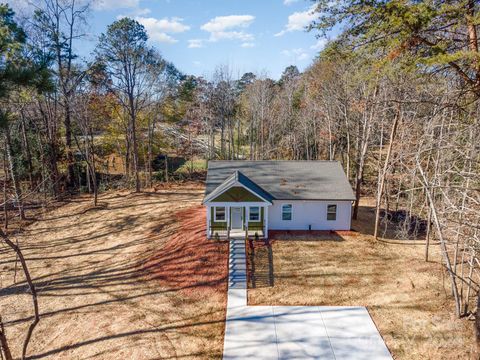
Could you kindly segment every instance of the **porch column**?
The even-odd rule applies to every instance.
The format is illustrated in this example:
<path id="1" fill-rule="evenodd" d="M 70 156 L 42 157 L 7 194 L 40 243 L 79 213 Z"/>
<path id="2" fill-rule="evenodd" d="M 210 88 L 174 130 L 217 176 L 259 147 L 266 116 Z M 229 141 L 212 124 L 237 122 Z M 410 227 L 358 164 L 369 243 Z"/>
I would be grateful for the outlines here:
<path id="1" fill-rule="evenodd" d="M 246 239 L 248 239 L 248 235 L 249 217 L 249 208 L 248 206 L 244 206 L 245 217 L 244 221 L 245 225 L 245 235 Z"/>
<path id="2" fill-rule="evenodd" d="M 211 209 L 213 209 L 209 206 L 207 206 L 207 229 L 206 227 L 207 234 L 207 238 L 210 239 L 211 237 Z"/>
<path id="3" fill-rule="evenodd" d="M 230 239 L 230 219 L 231 215 L 230 210 L 230 206 L 226 206 L 225 209 L 225 214 L 227 222 L 227 238 Z"/>
<path id="4" fill-rule="evenodd" d="M 264 238 L 268 239 L 268 206 L 265 206 L 264 209 L 264 218 L 265 216 L 264 223 Z"/>

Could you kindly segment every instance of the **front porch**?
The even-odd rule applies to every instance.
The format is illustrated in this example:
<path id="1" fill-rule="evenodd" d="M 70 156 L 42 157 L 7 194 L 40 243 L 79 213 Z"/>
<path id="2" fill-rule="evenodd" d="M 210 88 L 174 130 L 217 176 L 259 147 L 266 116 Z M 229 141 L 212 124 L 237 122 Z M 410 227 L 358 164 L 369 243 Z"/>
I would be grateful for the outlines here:
<path id="1" fill-rule="evenodd" d="M 221 230 L 219 231 L 214 231 L 212 236 L 210 237 L 213 238 L 218 234 L 219 239 L 229 239 L 246 238 L 247 234 L 247 232 L 243 230 L 231 230 L 229 235 L 227 230 Z M 251 239 L 255 239 L 257 233 L 258 238 L 261 239 L 265 239 L 263 230 L 258 231 L 254 231 L 250 230 L 249 232 L 248 230 L 248 238 Z"/>
<path id="2" fill-rule="evenodd" d="M 235 171 L 231 176 L 226 179 L 221 183 L 206 196 L 203 202 L 207 209 L 207 238 L 222 237 L 226 238 L 237 237 L 268 238 L 268 209 L 272 204 L 273 197 L 262 189 L 239 171 Z"/>
<path id="3" fill-rule="evenodd" d="M 240 238 L 254 238 L 264 239 L 268 238 L 268 204 L 264 203 L 251 203 L 247 204 L 231 203 L 213 203 L 207 205 L 207 238 L 223 238 L 221 239 Z"/>

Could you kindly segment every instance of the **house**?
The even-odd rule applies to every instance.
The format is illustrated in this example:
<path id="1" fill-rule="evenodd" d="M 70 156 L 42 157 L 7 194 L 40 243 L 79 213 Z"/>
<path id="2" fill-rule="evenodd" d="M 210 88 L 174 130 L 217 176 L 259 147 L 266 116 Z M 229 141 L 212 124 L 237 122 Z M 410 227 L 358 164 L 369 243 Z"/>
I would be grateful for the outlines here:
<path id="1" fill-rule="evenodd" d="M 355 196 L 340 163 L 336 161 L 209 161 L 204 202 L 207 212 L 207 236 L 250 236 L 257 234 L 261 237 L 268 238 L 268 230 L 351 230 L 351 209 Z"/>
<path id="2" fill-rule="evenodd" d="M 115 153 L 112 153 L 106 157 L 103 163 L 104 167 L 104 172 L 105 170 L 107 174 L 114 175 L 121 175 L 126 174 L 127 170 L 125 161 L 125 157 L 119 154 Z"/>

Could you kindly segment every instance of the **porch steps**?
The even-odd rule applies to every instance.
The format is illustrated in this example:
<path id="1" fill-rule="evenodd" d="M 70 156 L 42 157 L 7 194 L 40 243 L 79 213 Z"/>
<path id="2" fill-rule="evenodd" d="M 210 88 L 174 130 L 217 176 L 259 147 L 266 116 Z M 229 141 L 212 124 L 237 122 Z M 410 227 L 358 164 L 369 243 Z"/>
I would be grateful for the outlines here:
<path id="1" fill-rule="evenodd" d="M 245 242 L 245 239 L 233 239 L 233 237 L 230 241 L 229 252 L 229 282 L 228 289 L 243 289 L 245 293 L 245 306 L 246 304 L 247 274 Z"/>

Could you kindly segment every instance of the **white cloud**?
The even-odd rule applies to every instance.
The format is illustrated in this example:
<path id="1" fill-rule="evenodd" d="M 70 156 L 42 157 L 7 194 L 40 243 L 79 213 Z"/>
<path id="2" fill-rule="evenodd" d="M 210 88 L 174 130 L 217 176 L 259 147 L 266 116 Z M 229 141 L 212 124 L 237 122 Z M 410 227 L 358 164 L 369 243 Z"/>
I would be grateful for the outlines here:
<path id="1" fill-rule="evenodd" d="M 298 57 L 297 59 L 300 61 L 307 60 L 309 57 L 307 53 L 301 53 Z"/>
<path id="2" fill-rule="evenodd" d="M 241 46 L 243 48 L 250 48 L 255 47 L 255 44 L 251 42 L 244 42 L 246 43 L 242 43 Z"/>
<path id="3" fill-rule="evenodd" d="M 178 42 L 178 40 L 171 36 L 165 33 L 159 32 L 149 32 L 149 35 L 150 39 L 156 42 L 162 43 L 166 43 L 173 44 Z"/>
<path id="4" fill-rule="evenodd" d="M 192 40 L 188 40 L 189 46 L 188 44 L 188 48 L 200 48 L 204 47 L 204 40 L 200 39 L 190 39 Z"/>
<path id="5" fill-rule="evenodd" d="M 232 15 L 228 16 L 221 16 L 213 18 L 208 22 L 201 26 L 201 29 L 211 34 L 210 35 L 209 39 L 203 41 L 216 42 L 222 40 L 239 40 L 245 43 L 250 43 L 255 39 L 254 35 L 243 30 L 249 27 L 256 17 L 249 15 Z"/>
<path id="6" fill-rule="evenodd" d="M 299 1 L 300 0 L 285 0 L 283 1 L 284 5 L 290 5 Z"/>
<path id="7" fill-rule="evenodd" d="M 310 46 L 310 49 L 317 51 L 322 51 L 325 46 L 327 42 L 327 40 L 323 38 L 319 39 L 318 39 L 316 43 L 314 45 Z"/>
<path id="8" fill-rule="evenodd" d="M 136 16 L 142 16 L 147 15 L 151 13 L 151 10 L 148 8 L 138 8 L 133 11 L 133 15 Z"/>
<path id="9" fill-rule="evenodd" d="M 247 27 L 254 21 L 255 17 L 250 15 L 232 15 L 228 16 L 222 16 L 216 17 L 200 27 L 203 30 L 211 33 L 218 32 L 222 32 L 228 29 L 236 28 L 240 27 L 245 29 Z"/>
<path id="10" fill-rule="evenodd" d="M 190 28 L 189 26 L 182 23 L 183 19 L 175 17 L 169 19 L 169 18 L 158 19 L 150 17 L 146 18 L 147 17 L 136 17 L 136 20 L 146 27 L 146 28 L 151 30 L 164 32 L 167 33 L 181 33 L 189 30 Z"/>
<path id="11" fill-rule="evenodd" d="M 210 41 L 215 42 L 221 40 L 235 40 L 237 39 L 245 42 L 249 42 L 254 40 L 254 36 L 251 34 L 241 31 L 220 31 L 222 32 L 217 32 L 211 33 L 210 37 Z"/>
<path id="12" fill-rule="evenodd" d="M 309 55 L 307 51 L 306 51 L 302 48 L 295 48 L 297 49 L 285 50 L 284 50 L 280 53 L 283 53 L 281 54 L 287 57 L 293 58 L 298 61 L 303 61 L 309 59 L 310 56 Z"/>
<path id="13" fill-rule="evenodd" d="M 292 14 L 288 17 L 288 22 L 284 29 L 278 33 L 274 35 L 278 37 L 282 36 L 288 32 L 305 30 L 305 28 L 318 16 L 315 12 L 316 4 L 315 4 L 305 11 L 301 12 L 296 12 Z"/>
<path id="14" fill-rule="evenodd" d="M 137 8 L 139 5 L 139 0 L 94 0 L 92 6 L 94 10 L 108 10 L 124 8 Z"/>
<path id="15" fill-rule="evenodd" d="M 144 17 L 138 16 L 134 18 L 144 26 L 147 32 L 152 40 L 157 42 L 170 43 L 175 43 L 179 41 L 174 38 L 169 34 L 183 33 L 191 28 L 189 26 L 184 24 L 182 18 L 172 17 L 174 18 L 168 18 L 158 19 L 151 17 Z"/>

